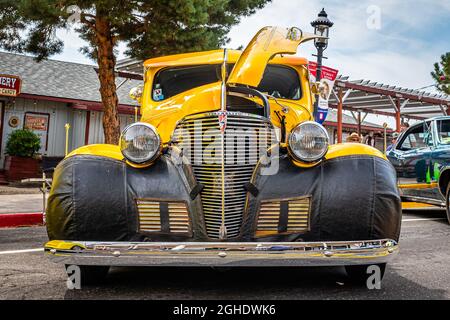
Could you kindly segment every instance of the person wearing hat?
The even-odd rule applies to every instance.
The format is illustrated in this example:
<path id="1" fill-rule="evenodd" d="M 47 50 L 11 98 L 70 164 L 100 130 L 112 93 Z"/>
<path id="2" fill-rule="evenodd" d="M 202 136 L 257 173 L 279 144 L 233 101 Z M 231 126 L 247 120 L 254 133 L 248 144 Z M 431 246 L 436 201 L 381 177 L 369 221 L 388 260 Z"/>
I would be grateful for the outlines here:
<path id="1" fill-rule="evenodd" d="M 394 132 L 392 137 L 391 144 L 387 147 L 387 151 L 388 151 L 392 150 L 395 145 L 397 142 L 398 136 L 399 138 L 399 133 L 395 132 Z"/>
<path id="2" fill-rule="evenodd" d="M 346 142 L 349 143 L 361 143 L 361 139 L 359 135 L 357 134 L 359 133 L 354 132 L 349 136 L 347 137 Z"/>

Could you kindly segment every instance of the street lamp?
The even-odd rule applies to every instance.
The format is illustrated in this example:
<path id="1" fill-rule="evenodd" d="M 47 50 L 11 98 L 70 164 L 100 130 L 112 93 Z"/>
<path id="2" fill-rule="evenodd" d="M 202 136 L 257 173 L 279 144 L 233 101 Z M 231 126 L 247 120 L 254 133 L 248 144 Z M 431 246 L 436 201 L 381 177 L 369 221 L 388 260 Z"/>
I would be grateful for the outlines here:
<path id="1" fill-rule="evenodd" d="M 322 67 L 323 54 L 328 45 L 329 29 L 335 24 L 327 18 L 329 17 L 323 8 L 322 11 L 318 14 L 318 18 L 312 22 L 311 21 L 311 26 L 314 27 L 314 31 L 315 35 L 326 37 L 327 38 L 321 38 L 315 39 L 314 43 L 317 50 L 317 63 L 316 80 L 318 83 L 321 79 Z M 318 102 L 317 98 L 314 109 L 314 116 L 317 117 Z"/>

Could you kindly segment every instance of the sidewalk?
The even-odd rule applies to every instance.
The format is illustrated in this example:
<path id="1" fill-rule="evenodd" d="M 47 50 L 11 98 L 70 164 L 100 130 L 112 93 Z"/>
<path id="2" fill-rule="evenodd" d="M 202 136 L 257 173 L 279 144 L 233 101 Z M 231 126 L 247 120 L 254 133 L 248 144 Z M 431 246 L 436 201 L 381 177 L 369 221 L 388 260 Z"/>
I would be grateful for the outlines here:
<path id="1" fill-rule="evenodd" d="M 40 188 L 32 187 L 17 187 L 13 185 L 6 186 L 0 185 L 0 196 L 3 195 L 8 195 L 27 194 L 42 194 L 39 189 Z"/>
<path id="2" fill-rule="evenodd" d="M 42 212 L 43 208 L 43 198 L 42 194 L 35 193 L 35 194 L 0 194 L 0 228 L 11 228 L 27 226 L 37 226 L 43 224 L 43 216 Z M 9 190 L 9 193 L 13 193 L 14 190 Z"/>
<path id="3" fill-rule="evenodd" d="M 8 195 L 0 194 L 0 214 L 26 213 L 33 213 L 42 212 L 43 208 L 43 198 L 42 194 L 22 194 Z"/>

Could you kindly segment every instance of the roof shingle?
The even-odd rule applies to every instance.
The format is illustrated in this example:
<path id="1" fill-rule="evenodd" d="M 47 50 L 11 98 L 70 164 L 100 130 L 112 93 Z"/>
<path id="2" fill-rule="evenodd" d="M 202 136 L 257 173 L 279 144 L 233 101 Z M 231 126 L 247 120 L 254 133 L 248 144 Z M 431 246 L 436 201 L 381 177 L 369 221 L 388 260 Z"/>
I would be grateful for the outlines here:
<path id="1" fill-rule="evenodd" d="M 101 97 L 99 91 L 99 82 L 96 70 L 96 66 L 76 63 L 53 60 L 49 59 L 38 63 L 30 56 L 0 52 L 0 74 L 9 74 L 21 77 L 22 81 L 22 93 L 45 96 L 71 99 L 94 102 L 101 102 Z M 135 101 L 131 100 L 128 95 L 131 88 L 140 84 L 142 82 L 135 80 L 128 80 L 117 92 L 120 104 L 134 106 L 136 105 Z M 118 77 L 116 80 L 116 85 L 122 82 L 126 79 Z"/>

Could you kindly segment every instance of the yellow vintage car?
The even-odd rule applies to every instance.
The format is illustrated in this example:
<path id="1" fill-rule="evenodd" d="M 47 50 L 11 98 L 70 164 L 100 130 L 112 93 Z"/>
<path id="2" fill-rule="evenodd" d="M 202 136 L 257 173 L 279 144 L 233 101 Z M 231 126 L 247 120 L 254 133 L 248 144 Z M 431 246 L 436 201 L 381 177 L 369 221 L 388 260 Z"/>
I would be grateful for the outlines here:
<path id="1" fill-rule="evenodd" d="M 45 246 L 46 253 L 56 262 L 80 267 L 83 281 L 97 279 L 106 274 L 110 266 L 206 266 L 210 267 L 261 266 L 345 266 L 350 277 L 357 280 L 365 279 L 368 265 L 378 265 L 383 275 L 387 262 L 397 253 L 401 219 L 401 203 L 397 188 L 395 171 L 384 155 L 371 147 L 360 144 L 329 145 L 329 137 L 324 127 L 313 121 L 316 84 L 311 82 L 306 59 L 294 56 L 299 45 L 317 37 L 294 28 L 267 27 L 259 31 L 244 51 L 222 50 L 184 54 L 151 59 L 144 63 L 145 86 L 132 91 L 132 96 L 140 102 L 142 119 L 123 130 L 120 145 L 89 145 L 74 151 L 56 168 L 46 216 L 49 241 Z"/>

